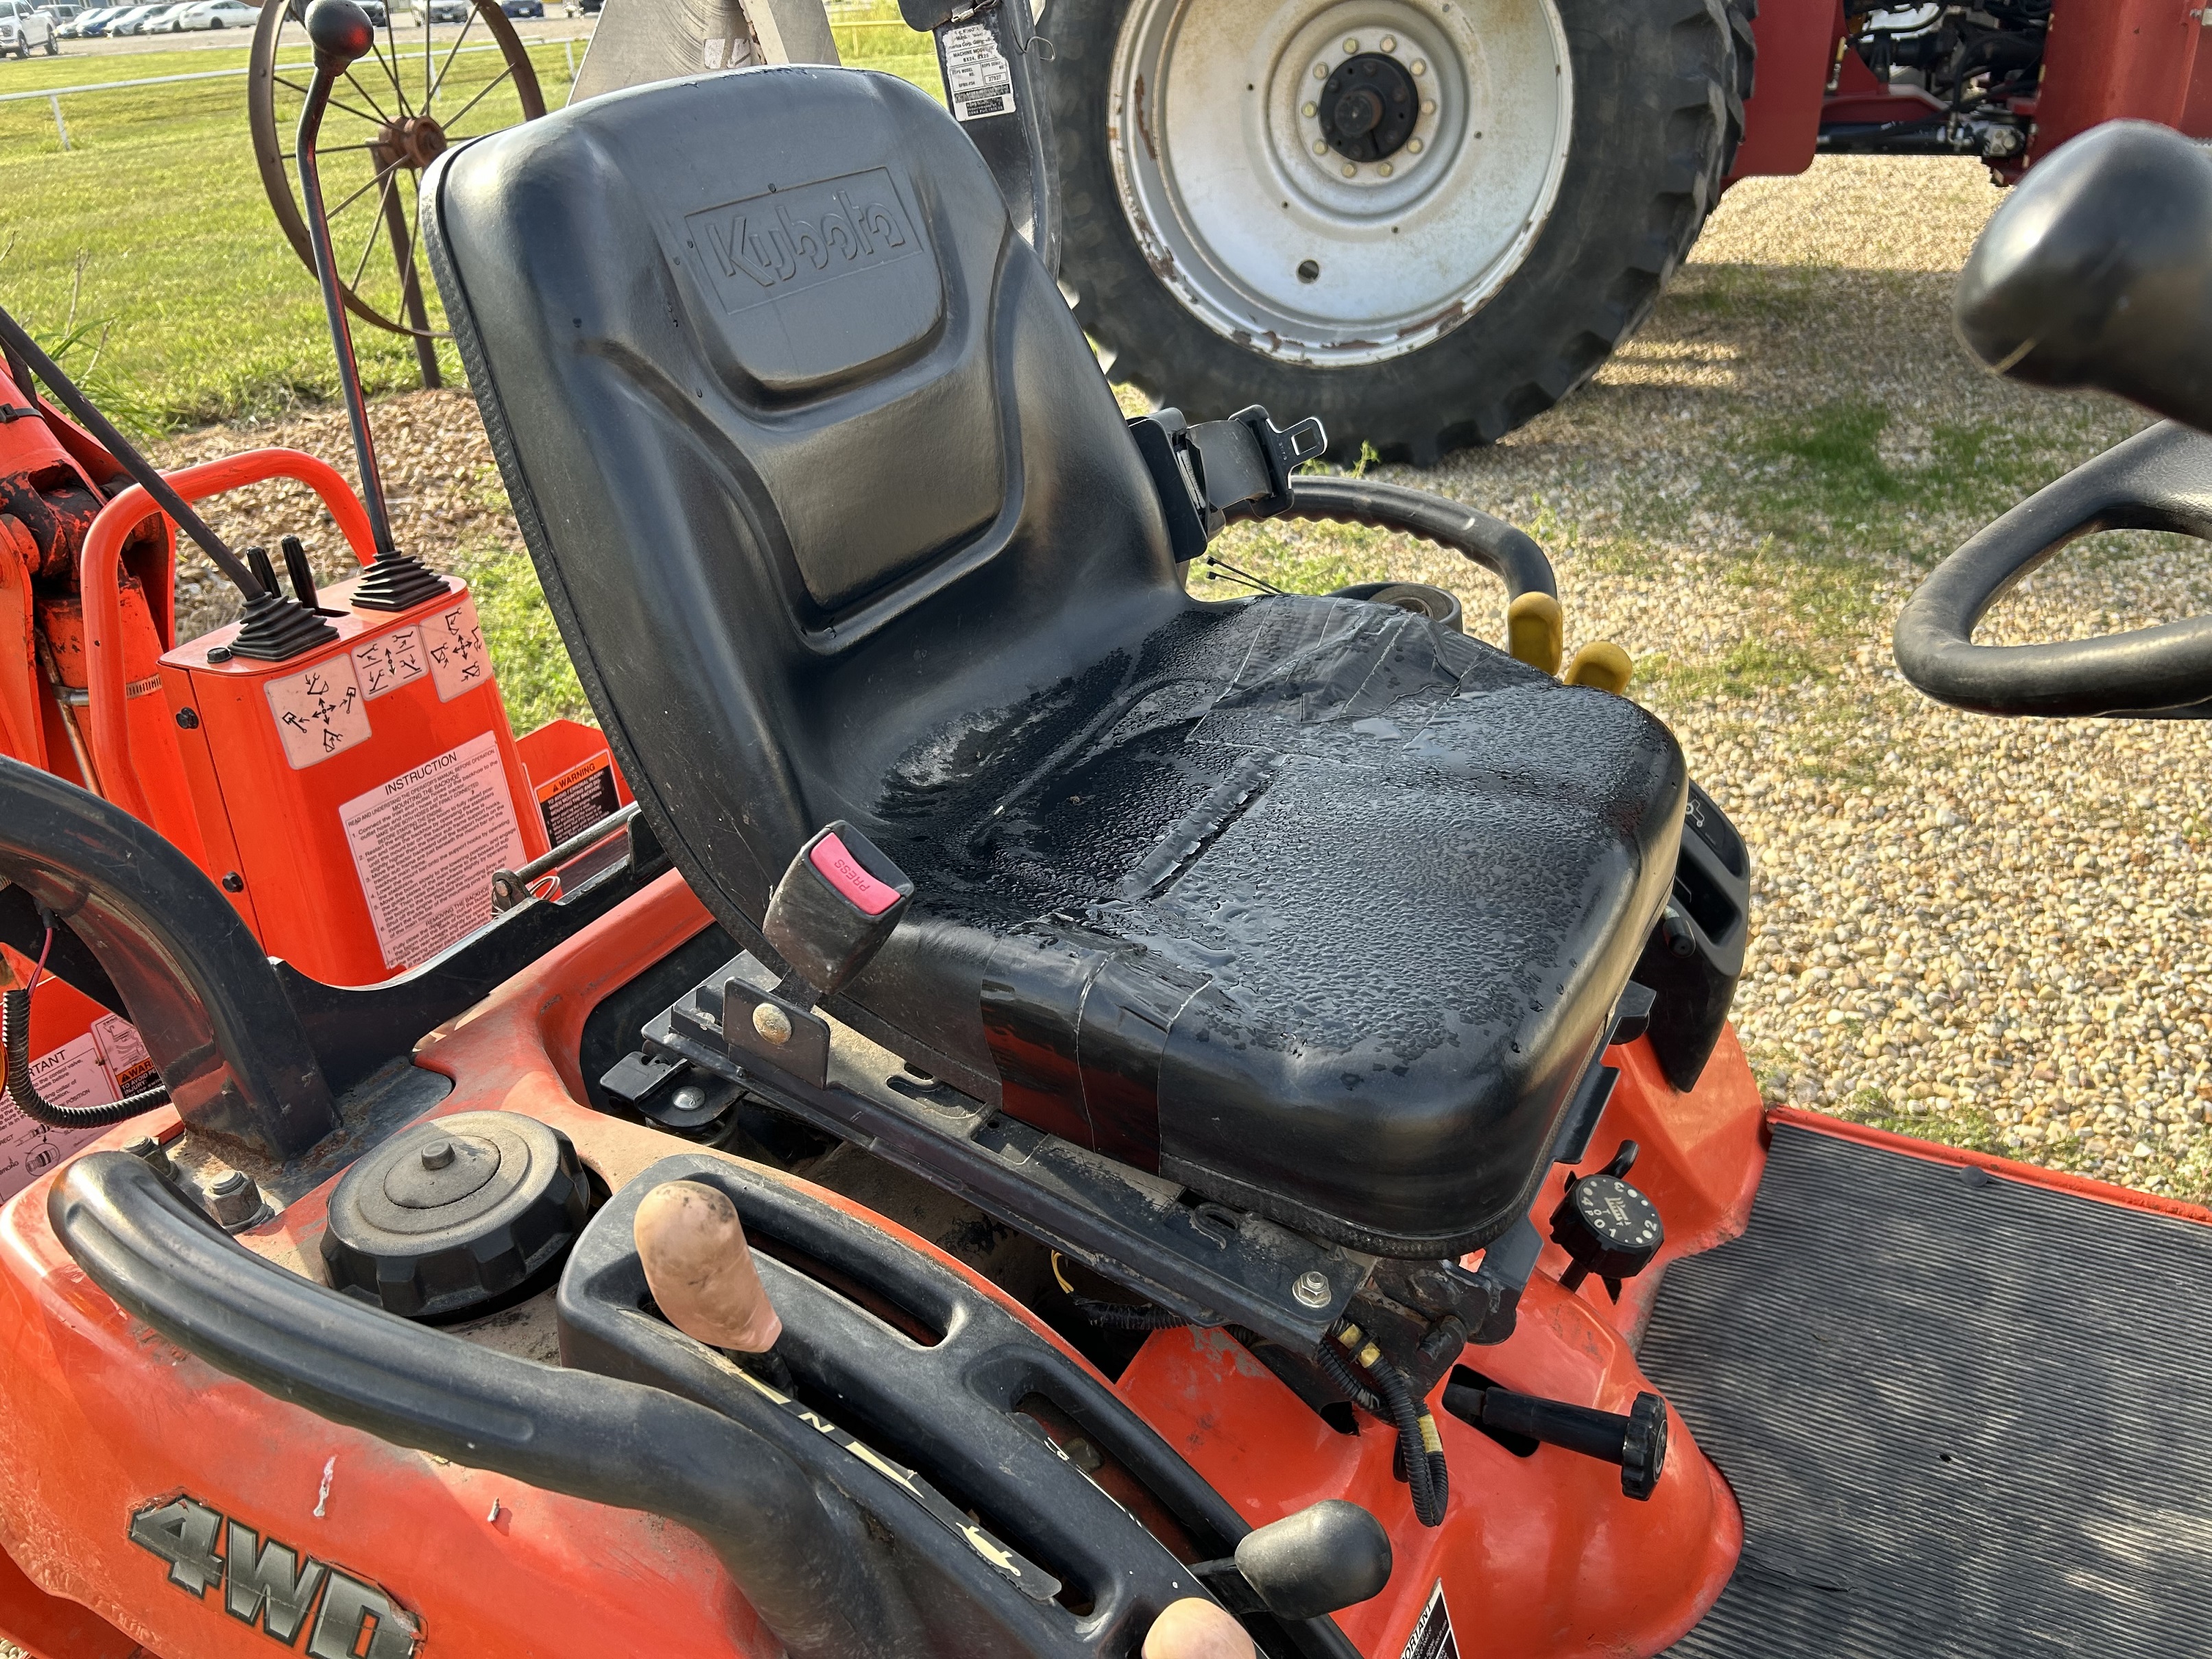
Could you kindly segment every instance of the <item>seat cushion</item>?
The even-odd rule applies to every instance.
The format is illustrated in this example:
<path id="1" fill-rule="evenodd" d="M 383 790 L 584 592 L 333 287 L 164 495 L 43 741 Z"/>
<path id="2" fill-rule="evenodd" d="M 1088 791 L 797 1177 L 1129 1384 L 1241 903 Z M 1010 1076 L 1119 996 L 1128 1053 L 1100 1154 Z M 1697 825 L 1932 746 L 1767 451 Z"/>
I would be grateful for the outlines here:
<path id="1" fill-rule="evenodd" d="M 1475 1249 L 1527 1211 L 1567 1103 L 1601 1046 L 1611 1011 L 1664 900 L 1674 864 L 1686 784 L 1681 752 L 1663 725 L 1628 700 L 1559 684 L 1492 648 L 1394 607 L 1285 595 L 1187 610 L 1143 642 L 1036 696 L 945 726 L 908 751 L 887 780 L 869 829 L 917 881 L 915 910 L 847 996 L 874 1022 L 928 1037 L 1020 1119 L 1207 1194 L 1365 1249 L 1431 1257 Z"/>

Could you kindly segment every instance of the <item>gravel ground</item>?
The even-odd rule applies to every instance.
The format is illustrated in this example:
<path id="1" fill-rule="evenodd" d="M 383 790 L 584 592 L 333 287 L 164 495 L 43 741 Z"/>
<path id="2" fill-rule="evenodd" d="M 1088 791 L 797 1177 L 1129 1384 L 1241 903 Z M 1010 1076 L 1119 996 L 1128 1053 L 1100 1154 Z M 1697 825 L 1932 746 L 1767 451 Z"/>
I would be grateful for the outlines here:
<path id="1" fill-rule="evenodd" d="M 1460 497 L 1530 528 L 1557 563 L 1571 642 L 1613 638 L 1639 662 L 1634 693 L 1672 723 L 1698 778 L 1741 827 L 1757 857 L 1752 950 L 1735 1018 L 1768 1096 L 2179 1195 L 2212 1194 L 2211 883 L 2199 857 L 2212 824 L 2196 727 L 2187 723 L 2002 722 L 1932 706 L 1897 678 L 1887 644 L 1898 607 L 1922 572 L 2002 507 L 2145 422 L 2116 404 L 2035 394 L 1983 375 L 1954 343 L 1947 319 L 1951 281 L 1998 196 L 1972 162 L 1827 157 L 1802 179 L 1753 181 L 1730 192 L 1651 322 L 1586 390 L 1492 449 L 1462 453 L 1431 473 L 1383 473 Z M 517 544 L 469 403 L 450 392 L 389 400 L 377 414 L 405 543 L 452 567 L 512 568 Z M 1982 630 L 1993 641 L 2074 637 L 2212 609 L 2212 555 L 2173 538 L 2102 536 L 2021 586 Z M 1477 632 L 1499 636 L 1501 599 L 1484 576 L 1422 544 L 1363 531 L 1263 526 L 1237 532 L 1226 555 L 1285 584 L 1316 588 L 1387 574 L 1455 586 Z M 252 434 L 336 458 L 345 451 L 342 421 L 323 412 Z M 228 530 L 273 536 L 283 490 L 225 507 Z M 216 430 L 179 441 L 170 459 L 222 453 L 240 434 Z"/>

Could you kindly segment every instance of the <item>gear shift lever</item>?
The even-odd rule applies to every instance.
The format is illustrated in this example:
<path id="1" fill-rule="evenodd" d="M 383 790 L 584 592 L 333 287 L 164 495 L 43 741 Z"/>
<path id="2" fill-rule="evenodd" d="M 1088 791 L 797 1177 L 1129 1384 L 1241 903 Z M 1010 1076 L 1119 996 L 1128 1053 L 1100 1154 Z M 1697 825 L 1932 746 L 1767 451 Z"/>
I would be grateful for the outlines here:
<path id="1" fill-rule="evenodd" d="M 298 124 L 296 149 L 303 204 L 354 444 L 363 496 L 376 550 L 374 562 L 354 591 L 351 602 L 357 609 L 401 611 L 449 592 L 444 581 L 411 556 L 399 552 L 392 538 L 386 501 L 345 309 L 336 272 L 316 149 L 319 131 L 337 78 L 374 46 L 374 30 L 366 13 L 351 0 L 314 0 L 307 11 L 304 25 L 314 49 L 314 70 Z"/>

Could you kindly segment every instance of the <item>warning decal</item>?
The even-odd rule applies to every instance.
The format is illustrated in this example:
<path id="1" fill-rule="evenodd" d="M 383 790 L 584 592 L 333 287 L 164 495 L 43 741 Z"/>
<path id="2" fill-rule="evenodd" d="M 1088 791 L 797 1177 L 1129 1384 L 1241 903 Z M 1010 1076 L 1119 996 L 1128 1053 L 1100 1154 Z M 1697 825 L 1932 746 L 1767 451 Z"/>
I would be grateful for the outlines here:
<path id="1" fill-rule="evenodd" d="M 963 122 L 1012 113 L 1016 112 L 1009 65 L 988 26 L 969 23 L 945 32 L 941 37 L 945 83 L 957 118 Z"/>
<path id="2" fill-rule="evenodd" d="M 610 753 L 603 750 L 558 775 L 536 789 L 537 799 L 550 842 L 556 847 L 593 826 L 617 810 L 619 801 Z"/>
<path id="3" fill-rule="evenodd" d="M 441 703 L 491 683 L 490 662 L 472 599 L 465 595 L 459 602 L 428 619 L 423 625 L 424 642 L 434 681 Z"/>
<path id="4" fill-rule="evenodd" d="M 267 682 L 264 689 L 289 766 L 295 770 L 304 769 L 357 744 L 371 735 L 369 717 L 350 656 L 335 656 L 323 663 L 295 674 Z"/>
<path id="5" fill-rule="evenodd" d="M 134 1028 L 118 1016 L 104 1015 L 86 1032 L 31 1061 L 32 1081 L 39 1094 L 51 1103 L 64 1106 L 102 1105 L 156 1081 L 155 1070 Z M 22 1115 L 7 1091 L 0 1089 L 0 1202 L 12 1197 L 51 1167 L 106 1132 L 101 1128 L 65 1129 L 40 1125 Z"/>
<path id="6" fill-rule="evenodd" d="M 339 812 L 385 963 L 394 970 L 420 964 L 492 919 L 491 874 L 526 861 L 519 824 L 495 734 L 488 732 L 341 805 Z"/>
<path id="7" fill-rule="evenodd" d="M 1440 1577 L 1401 1655 L 1400 1659 L 1460 1659 Z"/>
<path id="8" fill-rule="evenodd" d="M 409 626 L 355 646 L 350 654 L 364 698 L 372 701 L 422 676 L 428 669 L 418 629 Z"/>

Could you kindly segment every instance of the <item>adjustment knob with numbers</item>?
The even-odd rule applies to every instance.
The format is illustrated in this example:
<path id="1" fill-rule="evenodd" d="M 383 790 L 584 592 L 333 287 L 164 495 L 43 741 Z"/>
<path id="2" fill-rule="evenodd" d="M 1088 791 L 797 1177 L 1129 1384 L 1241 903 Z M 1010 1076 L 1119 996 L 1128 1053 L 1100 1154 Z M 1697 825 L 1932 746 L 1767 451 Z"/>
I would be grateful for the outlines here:
<path id="1" fill-rule="evenodd" d="M 1636 1144 L 1625 1141 L 1605 1170 L 1585 1176 L 1572 1176 L 1550 1223 L 1551 1239 L 1568 1253 L 1571 1264 L 1559 1283 L 1571 1292 L 1593 1273 L 1604 1281 L 1612 1297 L 1618 1301 L 1621 1282 L 1644 1271 L 1664 1243 L 1664 1228 L 1655 1204 L 1625 1178 L 1638 1156 Z"/>

